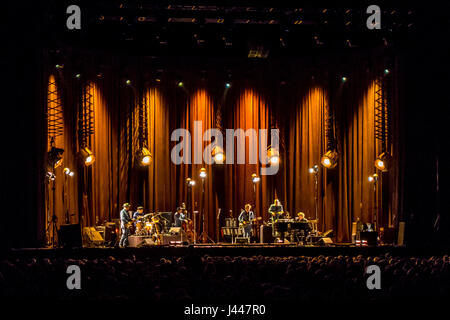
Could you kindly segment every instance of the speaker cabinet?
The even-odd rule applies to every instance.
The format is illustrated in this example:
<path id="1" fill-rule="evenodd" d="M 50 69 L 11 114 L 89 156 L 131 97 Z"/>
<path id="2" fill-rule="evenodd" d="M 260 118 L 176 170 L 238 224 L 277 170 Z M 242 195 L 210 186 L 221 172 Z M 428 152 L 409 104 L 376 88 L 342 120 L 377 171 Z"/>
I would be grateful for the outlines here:
<path id="1" fill-rule="evenodd" d="M 260 243 L 272 243 L 274 242 L 274 238 L 272 234 L 272 227 L 270 226 L 261 225 L 260 230 Z"/>

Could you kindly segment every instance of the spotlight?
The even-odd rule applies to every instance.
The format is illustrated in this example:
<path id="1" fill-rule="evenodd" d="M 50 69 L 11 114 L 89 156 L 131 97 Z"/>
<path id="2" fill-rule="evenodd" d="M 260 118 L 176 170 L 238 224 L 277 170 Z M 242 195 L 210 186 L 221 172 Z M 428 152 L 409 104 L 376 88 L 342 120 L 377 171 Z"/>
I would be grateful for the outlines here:
<path id="1" fill-rule="evenodd" d="M 200 171 L 199 175 L 201 179 L 205 179 L 207 175 L 206 170 L 205 168 L 201 168 Z"/>
<path id="2" fill-rule="evenodd" d="M 267 150 L 267 157 L 268 157 L 271 164 L 276 165 L 280 162 L 280 160 L 279 151 L 276 149 L 269 146 Z"/>
<path id="3" fill-rule="evenodd" d="M 384 72 L 385 75 L 387 75 L 391 72 L 390 71 L 389 69 L 385 69 Z"/>
<path id="4" fill-rule="evenodd" d="M 55 67 L 57 69 L 63 69 L 64 67 L 64 65 L 56 64 Z"/>
<path id="5" fill-rule="evenodd" d="M 212 152 L 212 157 L 213 157 L 216 164 L 223 164 L 225 159 L 225 155 L 223 150 L 222 147 L 216 145 L 216 146 L 213 147 Z"/>
<path id="6" fill-rule="evenodd" d="M 48 163 L 49 167 L 55 168 L 59 167 L 62 163 L 63 160 L 62 155 L 64 151 L 64 149 L 56 148 L 53 145 L 48 153 Z"/>
<path id="7" fill-rule="evenodd" d="M 368 177 L 368 181 L 371 182 L 377 182 L 378 180 L 378 176 L 376 173 Z"/>
<path id="8" fill-rule="evenodd" d="M 126 85 L 131 85 L 131 80 L 128 79 L 125 81 Z"/>
<path id="9" fill-rule="evenodd" d="M 383 172 L 387 172 L 391 158 L 389 154 L 385 152 L 383 152 L 377 157 L 374 164 L 376 168 Z"/>
<path id="10" fill-rule="evenodd" d="M 64 168 L 64 174 L 66 174 L 68 176 L 72 177 L 74 176 L 74 172 L 72 171 L 68 168 Z"/>
<path id="11" fill-rule="evenodd" d="M 79 73 L 74 76 L 78 79 L 81 77 L 81 73 L 80 75 Z"/>
<path id="12" fill-rule="evenodd" d="M 181 87 L 180 88 L 184 86 L 184 83 L 181 81 L 179 81 L 177 85 L 179 86 L 177 87 Z"/>
<path id="13" fill-rule="evenodd" d="M 51 172 L 47 172 L 46 177 L 48 180 L 54 181 L 56 177 L 55 174 L 54 174 Z"/>
<path id="14" fill-rule="evenodd" d="M 190 179 L 192 178 L 187 178 L 186 181 L 187 186 L 190 187 L 195 186 L 196 183 L 195 180 Z"/>
<path id="15" fill-rule="evenodd" d="M 81 149 L 80 153 L 84 163 L 86 166 L 90 166 L 95 161 L 95 157 L 91 150 L 89 148 L 85 147 Z"/>
<path id="16" fill-rule="evenodd" d="M 152 156 L 150 152 L 146 147 L 143 147 L 139 149 L 137 153 L 137 157 L 140 164 L 140 165 L 145 166 L 149 165 L 150 164 L 152 160 Z"/>
<path id="17" fill-rule="evenodd" d="M 347 77 L 343 76 L 341 79 L 341 81 L 345 83 L 347 81 Z"/>
<path id="18" fill-rule="evenodd" d="M 260 177 L 256 175 L 258 174 L 254 173 L 252 175 L 252 182 L 255 183 L 259 182 L 260 181 Z"/>
<path id="19" fill-rule="evenodd" d="M 226 88 L 230 88 L 231 87 L 231 83 L 227 82 L 225 85 Z"/>
<path id="20" fill-rule="evenodd" d="M 319 172 L 319 168 L 318 165 L 314 165 L 313 167 L 309 168 L 309 173 L 313 174 L 314 173 L 318 174 L 317 173 Z"/>
<path id="21" fill-rule="evenodd" d="M 321 159 L 321 163 L 325 168 L 329 168 L 329 169 L 333 168 L 337 165 L 338 159 L 338 154 L 337 152 L 333 150 L 329 150 L 323 155 Z"/>

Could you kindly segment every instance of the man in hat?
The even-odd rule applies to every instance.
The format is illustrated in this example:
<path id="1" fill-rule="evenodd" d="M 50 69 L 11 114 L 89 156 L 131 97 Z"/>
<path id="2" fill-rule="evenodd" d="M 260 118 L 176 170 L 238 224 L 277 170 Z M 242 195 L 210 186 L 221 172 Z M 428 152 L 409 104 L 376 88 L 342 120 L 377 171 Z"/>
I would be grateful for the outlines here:
<path id="1" fill-rule="evenodd" d="M 119 247 L 123 248 L 128 246 L 129 229 L 128 228 L 127 224 L 132 220 L 129 213 L 130 205 L 129 203 L 123 203 L 123 208 L 120 213 L 121 229 L 122 233 L 121 238 L 119 242 Z"/>
<path id="2" fill-rule="evenodd" d="M 136 219 L 141 218 L 144 216 L 144 208 L 143 206 L 139 206 L 138 208 L 137 206 L 137 210 L 138 211 L 134 212 L 133 217 L 134 220 L 138 220 Z"/>

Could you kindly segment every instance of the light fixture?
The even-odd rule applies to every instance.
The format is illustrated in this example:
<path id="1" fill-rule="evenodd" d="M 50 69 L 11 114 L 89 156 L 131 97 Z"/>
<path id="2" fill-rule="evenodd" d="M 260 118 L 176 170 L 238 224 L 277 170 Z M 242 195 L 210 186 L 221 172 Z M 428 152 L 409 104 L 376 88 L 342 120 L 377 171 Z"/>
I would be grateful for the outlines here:
<path id="1" fill-rule="evenodd" d="M 137 158 L 140 164 L 140 165 L 145 166 L 150 165 L 152 160 L 152 156 L 150 152 L 146 147 L 143 147 L 139 149 L 137 153 Z"/>
<path id="2" fill-rule="evenodd" d="M 95 159 L 95 157 L 91 150 L 89 148 L 85 147 L 81 149 L 80 153 L 83 161 L 86 166 L 89 166 L 94 163 Z"/>
<path id="3" fill-rule="evenodd" d="M 192 178 L 187 178 L 186 181 L 187 186 L 190 187 L 195 186 L 196 183 L 195 180 L 190 179 Z"/>
<path id="4" fill-rule="evenodd" d="M 231 87 L 231 83 L 227 82 L 225 85 L 226 88 L 230 88 Z"/>
<path id="5" fill-rule="evenodd" d="M 319 171 L 319 166 L 317 165 L 312 166 L 314 167 L 309 168 L 309 173 L 314 174 L 312 173 L 316 173 L 316 175 Z"/>
<path id="6" fill-rule="evenodd" d="M 377 169 L 383 172 L 387 172 L 389 167 L 389 165 L 391 158 L 389 154 L 385 152 L 383 152 L 377 157 L 374 164 Z"/>
<path id="7" fill-rule="evenodd" d="M 56 64 L 55 67 L 56 69 L 60 69 L 64 68 L 64 65 Z"/>
<path id="8" fill-rule="evenodd" d="M 216 164 L 223 164 L 225 159 L 225 156 L 223 148 L 217 145 L 213 147 L 212 152 L 212 156 Z"/>
<path id="9" fill-rule="evenodd" d="M 267 150 L 267 156 L 269 160 L 269 162 L 273 165 L 277 165 L 280 161 L 279 151 L 276 149 L 269 146 Z"/>
<path id="10" fill-rule="evenodd" d="M 177 85 L 179 86 L 177 87 L 181 87 L 180 88 L 184 86 L 184 83 L 181 81 L 179 81 Z"/>
<path id="11" fill-rule="evenodd" d="M 74 176 L 74 172 L 70 170 L 70 169 L 66 167 L 67 168 L 64 168 L 63 172 L 68 176 L 72 177 Z"/>
<path id="12" fill-rule="evenodd" d="M 255 183 L 256 183 L 260 181 L 260 177 L 256 175 L 258 174 L 254 173 L 253 173 L 251 177 L 252 177 L 252 182 Z"/>
<path id="13" fill-rule="evenodd" d="M 344 75 L 341 79 L 342 82 L 346 82 L 347 81 L 347 77 L 345 76 Z"/>
<path id="14" fill-rule="evenodd" d="M 391 72 L 390 71 L 389 69 L 385 69 L 384 72 L 385 75 L 387 75 Z"/>
<path id="15" fill-rule="evenodd" d="M 125 81 L 126 85 L 131 85 L 131 80 L 128 79 Z"/>
<path id="16" fill-rule="evenodd" d="M 201 168 L 200 171 L 199 175 L 201 179 L 205 179 L 207 175 L 206 170 L 205 168 Z"/>
<path id="17" fill-rule="evenodd" d="M 321 163 L 325 168 L 329 168 L 329 169 L 333 168 L 337 165 L 338 159 L 338 154 L 337 152 L 333 150 L 329 150 L 323 155 L 321 159 Z"/>
<path id="18" fill-rule="evenodd" d="M 368 177 L 368 181 L 371 182 L 375 182 L 375 184 L 378 180 L 378 176 L 376 173 Z"/>
<path id="19" fill-rule="evenodd" d="M 56 148 L 53 145 L 48 153 L 48 163 L 49 167 L 56 168 L 60 166 L 62 164 L 63 160 L 62 153 L 63 155 L 64 149 Z"/>

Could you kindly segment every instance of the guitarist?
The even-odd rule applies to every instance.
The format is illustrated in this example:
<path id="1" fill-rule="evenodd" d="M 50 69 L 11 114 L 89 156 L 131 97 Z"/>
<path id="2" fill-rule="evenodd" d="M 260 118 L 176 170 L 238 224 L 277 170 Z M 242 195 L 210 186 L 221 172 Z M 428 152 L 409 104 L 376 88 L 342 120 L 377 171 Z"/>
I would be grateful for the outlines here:
<path id="1" fill-rule="evenodd" d="M 250 203 L 245 205 L 245 210 L 242 210 L 238 218 L 240 225 L 243 230 L 243 236 L 246 237 L 250 238 L 251 237 L 252 229 L 252 223 L 254 220 L 254 214 L 251 210 L 250 212 L 251 207 Z"/>
<path id="2" fill-rule="evenodd" d="M 119 243 L 119 247 L 124 248 L 128 246 L 128 238 L 130 234 L 130 232 L 128 228 L 128 225 L 132 220 L 129 213 L 130 205 L 129 203 L 125 203 L 124 205 L 123 203 L 123 208 L 120 212 L 121 229 L 122 233 L 121 238 Z"/>

